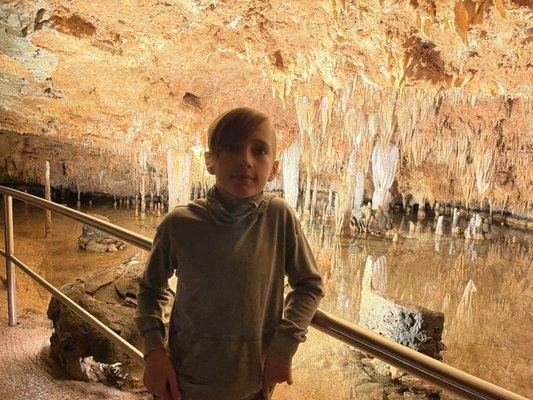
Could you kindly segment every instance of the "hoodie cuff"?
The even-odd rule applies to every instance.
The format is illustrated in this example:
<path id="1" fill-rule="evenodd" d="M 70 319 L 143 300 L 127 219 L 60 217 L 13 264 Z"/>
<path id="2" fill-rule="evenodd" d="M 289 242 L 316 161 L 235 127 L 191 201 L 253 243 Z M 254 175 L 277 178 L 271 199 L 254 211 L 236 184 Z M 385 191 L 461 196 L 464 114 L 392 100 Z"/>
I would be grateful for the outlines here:
<path id="1" fill-rule="evenodd" d="M 164 340 L 161 332 L 159 328 L 154 328 L 147 331 L 143 333 L 144 345 L 144 358 L 153 350 L 160 348 L 165 348 Z"/>
<path id="2" fill-rule="evenodd" d="M 280 358 L 288 363 L 290 363 L 293 357 L 297 350 L 298 346 L 300 342 L 290 335 L 282 331 L 278 330 L 274 336 L 271 342 L 269 349 L 269 353 L 273 354 Z"/>

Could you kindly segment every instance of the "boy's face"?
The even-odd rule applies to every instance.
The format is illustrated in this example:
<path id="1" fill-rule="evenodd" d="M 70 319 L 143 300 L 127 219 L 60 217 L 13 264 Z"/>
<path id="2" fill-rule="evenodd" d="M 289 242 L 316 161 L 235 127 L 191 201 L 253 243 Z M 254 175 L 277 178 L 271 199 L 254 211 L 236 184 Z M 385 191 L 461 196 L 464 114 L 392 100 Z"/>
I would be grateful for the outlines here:
<path id="1" fill-rule="evenodd" d="M 216 176 L 217 187 L 224 200 L 230 203 L 235 203 L 243 199 L 255 196 L 263 190 L 267 182 L 272 181 L 278 169 L 278 163 L 275 159 L 275 150 L 273 144 L 273 133 L 268 125 L 262 124 L 245 140 L 232 146 L 226 150 L 222 150 L 218 156 L 206 153 L 206 166 L 209 172 Z"/>

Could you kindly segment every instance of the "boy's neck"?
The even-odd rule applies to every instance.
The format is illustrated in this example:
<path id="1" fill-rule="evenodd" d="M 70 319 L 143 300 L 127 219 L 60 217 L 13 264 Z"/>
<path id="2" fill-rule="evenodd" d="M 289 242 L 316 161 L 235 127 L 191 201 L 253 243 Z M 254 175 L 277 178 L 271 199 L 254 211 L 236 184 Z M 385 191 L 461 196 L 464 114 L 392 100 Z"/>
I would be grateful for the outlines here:
<path id="1" fill-rule="evenodd" d="M 244 198 L 238 198 L 228 193 L 223 189 L 219 186 L 215 184 L 215 187 L 218 194 L 219 199 L 223 204 L 228 206 L 232 208 L 240 204 L 249 200 L 256 201 L 262 195 L 263 191 L 262 191 L 255 195 L 250 197 Z"/>

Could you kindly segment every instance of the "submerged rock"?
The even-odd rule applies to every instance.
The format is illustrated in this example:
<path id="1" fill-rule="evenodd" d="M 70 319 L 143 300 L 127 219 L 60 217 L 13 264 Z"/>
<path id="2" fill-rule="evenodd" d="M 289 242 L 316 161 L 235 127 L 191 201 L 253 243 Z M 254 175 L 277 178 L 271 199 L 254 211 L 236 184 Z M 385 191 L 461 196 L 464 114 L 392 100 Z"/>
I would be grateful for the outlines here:
<path id="1" fill-rule="evenodd" d="M 422 307 L 400 302 L 389 298 L 385 295 L 386 289 L 383 284 L 386 279 L 386 263 L 382 262 L 383 256 L 375 262 L 369 257 L 363 274 L 359 320 L 360 325 L 387 338 L 438 360 L 442 359 L 440 352 L 446 348 L 441 341 L 444 324 L 444 314 L 426 309 Z M 372 362 L 378 373 L 386 371 L 389 376 L 396 378 L 402 374 L 395 368 L 377 360 Z"/>
<path id="2" fill-rule="evenodd" d="M 392 229 L 392 222 L 390 216 L 382 210 L 379 205 L 376 210 L 372 212 L 368 225 L 368 229 L 371 233 L 376 234 L 385 234 Z M 391 238 L 394 234 L 392 232 Z"/>
<path id="3" fill-rule="evenodd" d="M 59 367 L 63 369 L 72 378 L 89 381 L 97 379 L 108 385 L 121 386 L 127 379 L 128 371 L 136 366 L 131 359 L 118 347 L 81 319 L 55 298 L 51 299 L 47 313 L 53 323 L 54 331 L 50 339 L 52 357 Z M 137 254 L 125 260 L 118 266 L 94 272 L 77 279 L 76 282 L 64 285 L 59 289 L 66 295 L 134 346 L 141 349 L 142 341 L 133 320 L 136 306 L 136 295 L 139 283 L 139 279 L 145 266 L 138 261 Z M 87 362 L 88 357 L 94 358 Z M 168 308 L 166 315 L 170 314 Z"/>
<path id="4" fill-rule="evenodd" d="M 82 233 L 78 240 L 78 248 L 91 252 L 96 252 L 100 253 L 107 252 L 115 252 L 124 249 L 126 246 L 125 242 L 119 240 L 108 234 L 89 225 L 84 224 L 82 228 Z M 108 218 L 104 216 L 96 214 L 89 214 L 92 216 L 107 222 L 110 222 Z"/>

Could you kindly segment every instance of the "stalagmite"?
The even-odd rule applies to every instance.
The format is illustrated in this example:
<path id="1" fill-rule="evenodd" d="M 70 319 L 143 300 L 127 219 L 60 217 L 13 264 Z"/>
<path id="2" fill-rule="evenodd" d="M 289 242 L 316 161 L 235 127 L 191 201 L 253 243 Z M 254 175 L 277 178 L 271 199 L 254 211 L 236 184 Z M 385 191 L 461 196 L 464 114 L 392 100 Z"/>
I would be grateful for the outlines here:
<path id="1" fill-rule="evenodd" d="M 453 211 L 452 228 L 452 234 L 457 235 L 461 234 L 460 233 L 460 228 L 458 224 L 459 222 L 459 218 L 460 214 L 457 208 L 455 207 Z"/>
<path id="2" fill-rule="evenodd" d="M 316 213 L 316 208 L 318 192 L 318 178 L 316 175 L 313 180 L 313 185 L 311 201 L 310 210 L 310 217 L 313 218 Z"/>
<path id="3" fill-rule="evenodd" d="M 299 170 L 301 147 L 298 139 L 282 153 L 282 170 L 283 180 L 284 198 L 295 210 L 298 199 Z"/>
<path id="4" fill-rule="evenodd" d="M 45 161 L 45 199 L 49 201 L 51 201 L 51 197 L 50 176 L 50 166 L 49 161 Z M 49 235 L 52 231 L 52 226 L 51 211 L 49 210 L 45 210 L 45 237 Z"/>
<path id="5" fill-rule="evenodd" d="M 444 216 L 442 215 L 440 216 L 439 216 L 437 220 L 437 224 L 436 228 L 435 233 L 437 236 L 444 236 L 443 225 Z"/>
<path id="6" fill-rule="evenodd" d="M 394 145 L 387 145 L 383 148 L 379 139 L 374 148 L 372 155 L 372 171 L 374 186 L 375 187 L 372 200 L 373 208 L 376 209 L 380 205 L 385 213 L 387 213 L 392 199 L 389 190 L 394 180 L 399 154 L 398 146 Z"/>
<path id="7" fill-rule="evenodd" d="M 476 213 L 475 218 L 474 228 L 472 236 L 474 240 L 484 240 L 485 238 L 483 234 L 482 219 L 479 213 Z"/>
<path id="8" fill-rule="evenodd" d="M 146 212 L 146 199 L 145 182 L 145 178 L 146 177 L 142 176 L 140 181 L 140 185 L 139 189 L 140 195 L 141 212 L 144 213 Z"/>
<path id="9" fill-rule="evenodd" d="M 464 235 L 466 239 L 471 239 L 473 236 L 475 232 L 476 220 L 476 215 L 472 216 L 466 229 L 465 230 Z"/>
<path id="10" fill-rule="evenodd" d="M 326 209 L 326 213 L 331 213 L 333 209 L 333 188 L 330 186 L 328 193 L 328 200 Z"/>
<path id="11" fill-rule="evenodd" d="M 415 234 L 416 229 L 416 225 L 411 221 L 409 223 L 409 234 L 411 235 Z"/>
<path id="12" fill-rule="evenodd" d="M 76 182 L 76 186 L 77 198 L 76 207 L 79 209 L 81 206 L 81 195 L 79 186 L 78 182 Z"/>
<path id="13" fill-rule="evenodd" d="M 422 201 L 418 203 L 419 205 L 417 216 L 418 219 L 421 220 L 425 219 L 426 215 L 425 208 L 425 199 L 422 200 Z"/>

